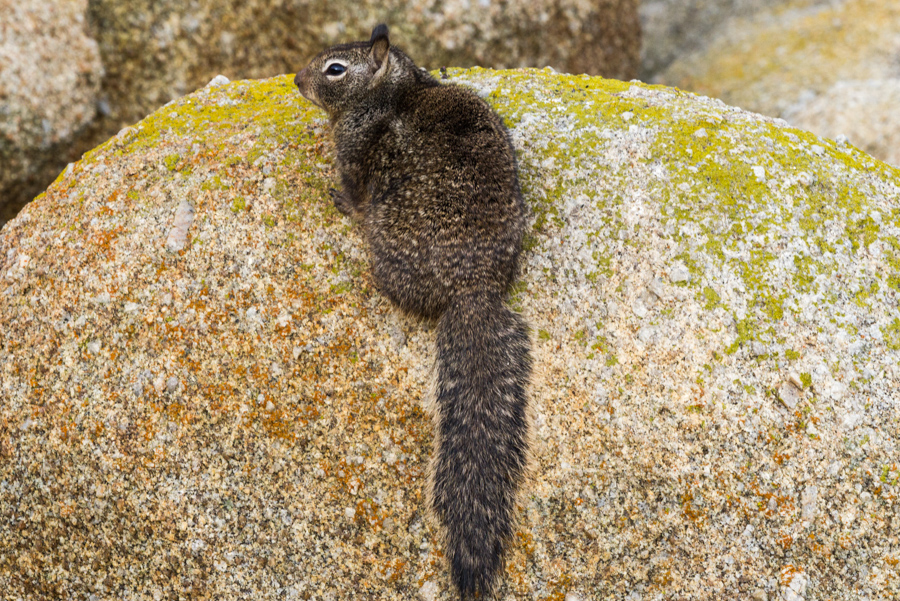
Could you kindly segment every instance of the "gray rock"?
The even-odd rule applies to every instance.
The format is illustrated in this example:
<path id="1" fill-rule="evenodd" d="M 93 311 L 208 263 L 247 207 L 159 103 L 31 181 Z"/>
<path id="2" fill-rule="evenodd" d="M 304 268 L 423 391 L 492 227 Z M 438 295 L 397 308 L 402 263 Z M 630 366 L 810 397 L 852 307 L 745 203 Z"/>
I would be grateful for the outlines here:
<path id="1" fill-rule="evenodd" d="M 838 81 L 822 93 L 802 99 L 785 111 L 784 118 L 796 126 L 812 131 L 821 136 L 851 144 L 895 166 L 900 166 L 900 116 L 896 110 L 900 103 L 900 78 Z"/>
<path id="2" fill-rule="evenodd" d="M 0 227 L 19 210 L 22 205 L 44 189 L 65 167 L 67 162 L 79 156 L 66 151 L 84 127 L 94 119 L 103 70 L 97 43 L 90 37 L 85 16 L 87 0 L 23 0 L 2 3 L 2 33 L 0 38 L 0 166 Z"/>
<path id="3" fill-rule="evenodd" d="M 818 486 L 811 484 L 805 487 L 801 496 L 802 518 L 805 520 L 811 520 L 815 518 L 817 510 Z"/>
<path id="4" fill-rule="evenodd" d="M 835 140 L 843 136 L 852 144 L 894 165 L 900 164 L 900 120 L 895 109 L 900 98 L 896 60 L 898 9 L 894 2 L 803 0 L 744 1 L 740 0 L 691 0 L 685 3 L 665 0 L 652 0 L 642 7 L 642 21 L 648 22 L 646 13 L 653 7 L 667 7 L 654 18 L 667 25 L 666 16 L 683 6 L 691 17 L 690 9 L 697 4 L 728 8 L 729 16 L 705 38 L 707 42 L 679 56 L 656 75 L 656 81 L 720 99 L 730 104 L 784 119 L 797 126 Z M 653 27 L 645 27 L 645 34 L 649 40 L 658 35 Z M 759 6 L 751 10 L 736 10 L 740 4 Z M 677 19 L 672 21 L 676 33 L 680 32 Z"/>
<path id="5" fill-rule="evenodd" d="M 790 572 L 783 576 L 783 580 L 787 578 L 787 582 L 781 589 L 781 599 L 784 601 L 802 601 L 805 599 L 809 580 L 805 573 L 799 571 L 794 572 Z"/>
<path id="6" fill-rule="evenodd" d="M 649 81 L 677 58 L 702 50 L 706 45 L 727 22 L 737 17 L 747 17 L 767 8 L 786 4 L 788 0 L 644 0 L 640 6 L 640 18 L 644 40 L 641 55 L 641 78 Z"/>
<path id="7" fill-rule="evenodd" d="M 439 596 L 439 589 L 437 584 L 433 581 L 429 580 L 424 583 L 418 591 L 418 596 L 421 601 L 436 601 Z"/>
<path id="8" fill-rule="evenodd" d="M 432 427 L 428 412 L 435 325 L 404 320 L 405 344 L 391 339 L 398 316 L 372 285 L 359 233 L 335 211 L 326 190 L 335 183 L 320 112 L 301 99 L 285 77 L 204 88 L 171 104 L 87 156 L 0 231 L 0 547 L 0 574 L 15 572 L 3 593 L 10 598 L 84 598 L 116 591 L 158 591 L 161 598 L 283 599 L 288 588 L 311 598 L 351 599 L 367 583 L 375 599 L 407 600 L 431 580 L 444 596 L 453 590 L 425 502 Z M 900 320 L 896 239 L 900 239 L 900 174 L 850 146 L 838 145 L 765 117 L 670 89 L 553 72 L 449 70 L 448 81 L 480 89 L 509 124 L 532 222 L 514 302 L 533 330 L 534 472 L 524 496 L 502 596 L 547 597 L 552 582 L 592 599 L 609 593 L 717 601 L 733 593 L 737 568 L 750 589 L 765 581 L 769 596 L 813 596 L 801 576 L 824 557 L 802 524 L 823 541 L 840 541 L 840 570 L 815 570 L 815 598 L 840 598 L 866 574 L 890 574 L 896 505 L 890 485 L 900 437 Z M 164 248 L 174 210 L 172 198 L 196 200 L 191 244 L 175 255 Z M 647 285 L 680 261 L 694 277 L 655 295 Z M 895 598 L 892 580 L 865 579 L 871 598 Z M 791 412 L 776 401 L 782 383 L 806 397 Z M 191 171 L 165 168 L 167 156 L 189 154 Z M 634 299 L 656 301 L 641 319 L 631 310 Z M 792 373 L 814 384 L 802 393 L 790 382 Z M 768 344 L 773 352 L 752 357 L 752 342 Z M 751 167 L 764 166 L 766 182 L 759 182 Z M 92 340 L 103 341 L 98 354 L 85 351 Z M 260 184 L 267 176 L 278 183 L 266 193 Z M 798 164 L 814 184 L 799 182 Z"/>
<path id="9" fill-rule="evenodd" d="M 298 71 L 314 54 L 335 43 L 369 38 L 373 26 L 388 19 L 394 41 L 424 66 L 435 70 L 441 66 L 542 67 L 549 65 L 563 72 L 588 73 L 628 80 L 637 75 L 641 42 L 637 0 L 606 0 L 600 4 L 573 0 L 510 0 L 502 3 L 462 0 L 429 0 L 413 3 L 402 0 L 338 0 L 327 3 L 275 0 L 158 0 L 29 0 L 5 3 L 3 22 L 11 24 L 0 45 L 0 86 L 12 92 L 0 105 L 0 161 L 6 167 L 0 173 L 0 226 L 53 180 L 68 162 L 175 98 L 207 85 L 216 86 L 231 80 L 266 77 Z M 90 127 L 74 140 L 73 135 L 89 123 Z"/>
<path id="10" fill-rule="evenodd" d="M 686 266 L 682 263 L 678 262 L 671 267 L 669 271 L 669 277 L 671 282 L 676 283 L 688 282 L 691 278 L 690 273 Z"/>

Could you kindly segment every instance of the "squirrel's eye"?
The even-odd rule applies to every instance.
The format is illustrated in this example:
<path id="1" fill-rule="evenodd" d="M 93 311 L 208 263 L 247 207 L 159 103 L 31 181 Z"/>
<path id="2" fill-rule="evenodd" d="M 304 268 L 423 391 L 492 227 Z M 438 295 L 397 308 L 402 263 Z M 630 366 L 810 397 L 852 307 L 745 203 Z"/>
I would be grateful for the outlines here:
<path id="1" fill-rule="evenodd" d="M 342 74 L 346 71 L 346 67 L 339 63 L 333 63 L 327 67 L 324 73 L 329 76 L 338 76 Z"/>

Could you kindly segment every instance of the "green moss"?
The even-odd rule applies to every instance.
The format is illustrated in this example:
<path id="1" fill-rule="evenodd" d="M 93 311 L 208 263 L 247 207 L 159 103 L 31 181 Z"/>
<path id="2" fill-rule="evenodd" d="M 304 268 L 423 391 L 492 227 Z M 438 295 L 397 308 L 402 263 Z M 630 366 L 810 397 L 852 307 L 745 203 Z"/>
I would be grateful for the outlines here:
<path id="1" fill-rule="evenodd" d="M 176 154 L 165 156 L 164 163 L 166 167 L 169 171 L 174 171 L 181 159 L 180 155 Z"/>
<path id="2" fill-rule="evenodd" d="M 812 379 L 810 374 L 806 372 L 802 372 L 800 375 L 801 382 L 805 390 L 812 386 Z"/>
<path id="3" fill-rule="evenodd" d="M 558 75 L 546 70 L 503 71 L 448 69 L 450 79 L 480 78 L 479 87 L 490 90 L 486 98 L 511 128 L 528 123 L 542 135 L 518 137 L 520 180 L 534 222 L 523 243 L 528 254 L 564 229 L 574 227 L 566 213 L 573 194 L 583 195 L 595 218 L 582 228 L 588 243 L 583 274 L 597 289 L 630 267 L 620 264 L 622 247 L 640 250 L 649 236 L 630 219 L 633 199 L 627 185 L 596 185 L 600 182 L 629 181 L 635 166 L 661 171 L 664 177 L 653 178 L 646 208 L 670 236 L 674 255 L 666 260 L 683 262 L 692 278 L 676 285 L 689 289 L 707 312 L 721 307 L 737 315 L 738 308 L 724 307 L 720 293 L 736 291 L 741 298 L 740 319 L 734 319 L 738 337 L 725 351 L 732 354 L 743 344 L 772 332 L 778 321 L 799 318 L 789 310 L 797 293 L 819 293 L 818 304 L 826 310 L 842 301 L 841 295 L 818 288 L 841 270 L 833 255 L 863 249 L 880 239 L 887 268 L 862 283 L 853 301 L 868 308 L 900 289 L 900 244 L 890 231 L 900 226 L 900 208 L 875 218 L 869 192 L 856 176 L 871 171 L 889 181 L 900 181 L 900 173 L 860 152 L 839 147 L 812 134 L 759 121 L 717 106 L 695 105 L 686 111 L 687 96 L 676 90 L 586 76 Z M 114 139 L 87 157 L 87 163 L 112 144 L 119 151 L 160 147 L 166 169 L 187 171 L 198 146 L 224 166 L 221 172 L 207 175 L 202 190 L 223 190 L 229 180 L 244 195 L 239 176 L 253 167 L 253 160 L 280 148 L 273 196 L 279 203 L 278 219 L 301 225 L 313 211 L 318 219 L 341 220 L 327 196 L 327 171 L 310 154 L 324 137 L 318 126 L 325 114 L 300 98 L 288 75 L 261 82 L 239 82 L 189 95 L 160 110 L 134 127 L 136 134 Z M 640 136 L 641 151 L 617 162 L 597 158 L 622 152 L 622 136 Z M 799 231 L 809 248 L 783 247 L 782 240 Z M 288 170 L 303 182 L 299 192 L 289 188 L 280 176 Z M 896 323 L 885 329 L 885 341 L 900 346 Z M 737 289 L 712 278 L 722 272 L 737 276 Z M 671 100 L 649 99 L 641 92 L 647 88 L 662 90 Z M 236 214 L 248 208 L 244 196 L 236 196 L 230 206 Z M 775 194 L 788 188 L 793 201 L 773 203 Z M 824 149 L 824 160 L 811 151 L 814 144 Z M 167 133 L 176 134 L 181 146 L 167 140 Z M 536 113 L 553 117 L 535 123 Z M 847 230 L 835 237 L 834 224 Z M 765 151 L 756 142 L 765 139 Z"/>
<path id="4" fill-rule="evenodd" d="M 201 190 L 205 191 L 216 190 L 221 190 L 228 189 L 228 186 L 224 183 L 219 175 L 215 175 L 205 180 L 201 185 Z"/>
<path id="5" fill-rule="evenodd" d="M 882 331 L 886 345 L 892 350 L 896 351 L 900 351 L 900 318 L 895 318 L 891 323 L 883 328 Z"/>
<path id="6" fill-rule="evenodd" d="M 854 252 L 858 252 L 861 245 L 867 247 L 878 238 L 880 228 L 870 216 L 866 217 L 847 224 L 847 236 L 851 243 Z"/>
<path id="7" fill-rule="evenodd" d="M 787 349 L 785 352 L 785 358 L 791 361 L 796 361 L 796 360 L 800 359 L 800 353 L 797 352 L 792 349 Z"/>
<path id="8" fill-rule="evenodd" d="M 711 310 L 718 306 L 719 306 L 721 299 L 720 295 L 714 290 L 708 286 L 703 288 L 702 293 L 702 298 L 705 299 L 706 303 L 704 307 L 705 310 Z"/>

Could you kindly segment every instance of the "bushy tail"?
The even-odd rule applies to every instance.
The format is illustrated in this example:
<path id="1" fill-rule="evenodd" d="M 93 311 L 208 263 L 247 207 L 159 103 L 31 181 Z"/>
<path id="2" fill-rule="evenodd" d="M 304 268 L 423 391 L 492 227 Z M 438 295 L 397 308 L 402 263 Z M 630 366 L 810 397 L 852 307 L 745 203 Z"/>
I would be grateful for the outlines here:
<path id="1" fill-rule="evenodd" d="M 455 299 L 439 321 L 436 347 L 436 403 L 437 421 L 436 448 L 433 462 L 431 498 L 435 512 L 444 529 L 445 552 L 449 559 L 453 580 L 463 599 L 479 594 L 483 597 L 490 594 L 503 561 L 503 553 L 512 534 L 514 506 L 519 485 L 523 478 L 527 460 L 528 429 L 527 412 L 527 386 L 531 370 L 530 345 L 525 321 L 506 307 L 500 299 L 470 295 Z"/>

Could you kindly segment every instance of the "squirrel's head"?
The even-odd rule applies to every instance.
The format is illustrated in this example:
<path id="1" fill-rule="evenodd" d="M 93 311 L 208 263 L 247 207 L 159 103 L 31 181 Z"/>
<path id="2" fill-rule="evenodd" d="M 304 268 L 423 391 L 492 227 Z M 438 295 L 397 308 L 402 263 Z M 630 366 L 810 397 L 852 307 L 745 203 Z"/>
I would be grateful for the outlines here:
<path id="1" fill-rule="evenodd" d="M 390 47 L 387 25 L 381 24 L 375 27 L 368 42 L 358 42 L 336 45 L 320 53 L 302 70 L 296 75 L 294 82 L 303 96 L 327 112 L 332 117 L 359 104 L 367 97 L 376 96 L 378 88 L 385 88 L 384 84 L 388 82 L 398 83 L 403 77 L 407 64 L 415 69 L 409 58 L 396 49 Z"/>

